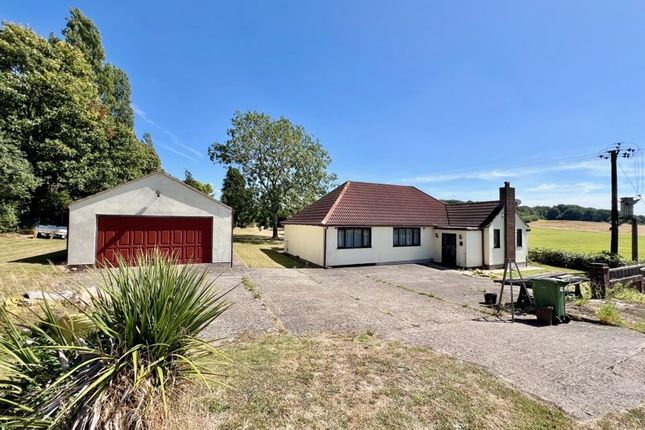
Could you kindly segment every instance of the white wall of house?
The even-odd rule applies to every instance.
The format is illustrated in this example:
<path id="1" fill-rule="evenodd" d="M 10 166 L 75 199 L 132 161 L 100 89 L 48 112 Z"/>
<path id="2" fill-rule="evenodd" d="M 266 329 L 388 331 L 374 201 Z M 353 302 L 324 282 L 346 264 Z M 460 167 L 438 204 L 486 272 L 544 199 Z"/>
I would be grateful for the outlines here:
<path id="1" fill-rule="evenodd" d="M 319 226 L 303 225 L 288 224 L 284 226 L 284 249 L 286 253 L 321 266 L 325 263 L 323 261 L 324 239 L 324 227 Z"/>
<path id="2" fill-rule="evenodd" d="M 212 256 L 213 262 L 230 262 L 231 254 L 231 242 L 232 212 L 231 208 L 192 189 L 179 181 L 160 173 L 144 177 L 71 204 L 69 208 L 68 265 L 94 265 L 96 253 L 97 215 L 120 215 L 212 217 L 213 221 Z"/>
<path id="3" fill-rule="evenodd" d="M 504 213 L 502 210 L 493 220 L 488 227 L 484 228 L 484 265 L 495 267 L 499 266 L 503 267 L 504 263 L 504 248 L 505 244 L 504 225 Z M 528 255 L 528 226 L 516 213 L 515 218 L 515 229 L 522 229 L 523 240 L 522 247 L 516 247 L 516 262 L 519 264 L 526 264 Z M 500 229 L 500 248 L 494 248 L 494 229 Z"/>
<path id="4" fill-rule="evenodd" d="M 482 258 L 482 230 L 468 230 L 465 235 L 466 257 L 466 262 L 465 267 L 471 268 L 472 267 L 481 267 L 483 263 Z"/>
<path id="5" fill-rule="evenodd" d="M 432 259 L 433 251 L 433 229 L 429 227 L 420 227 L 420 246 L 393 247 L 393 227 L 371 227 L 371 248 L 337 249 L 337 228 L 328 226 L 327 233 L 327 266 L 334 266 L 381 263 L 428 261 Z"/>

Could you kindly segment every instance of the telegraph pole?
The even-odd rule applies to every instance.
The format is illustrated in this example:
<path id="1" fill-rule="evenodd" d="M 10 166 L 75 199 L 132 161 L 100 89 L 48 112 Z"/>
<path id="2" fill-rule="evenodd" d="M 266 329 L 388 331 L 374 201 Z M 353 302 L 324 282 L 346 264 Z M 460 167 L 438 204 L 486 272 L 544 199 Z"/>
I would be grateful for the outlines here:
<path id="1" fill-rule="evenodd" d="M 599 158 L 609 159 L 611 164 L 611 241 L 610 252 L 613 254 L 618 254 L 619 215 L 618 212 L 618 195 L 617 172 L 617 160 L 619 155 L 625 158 L 630 158 L 635 151 L 633 148 L 622 148 L 621 143 L 617 143 L 615 147 L 607 150 L 603 153 L 599 155 Z"/>

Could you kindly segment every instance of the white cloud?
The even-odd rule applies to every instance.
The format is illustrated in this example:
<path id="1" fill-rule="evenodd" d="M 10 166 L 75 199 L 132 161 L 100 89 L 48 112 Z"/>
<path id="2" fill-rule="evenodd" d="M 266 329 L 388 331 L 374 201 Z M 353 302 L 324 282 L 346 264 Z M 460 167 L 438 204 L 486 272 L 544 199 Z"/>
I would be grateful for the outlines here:
<path id="1" fill-rule="evenodd" d="M 608 169 L 607 165 L 601 162 L 588 160 L 587 161 L 544 163 L 537 165 L 504 169 L 478 170 L 466 170 L 444 173 L 425 175 L 401 179 L 397 182 L 417 184 L 444 182 L 462 180 L 497 180 L 501 178 L 509 179 L 541 174 L 549 172 L 568 171 L 582 170 L 595 176 L 607 174 Z"/>
<path id="2" fill-rule="evenodd" d="M 197 160 L 193 157 L 187 154 L 167 145 L 163 144 L 159 144 L 159 146 L 160 146 L 175 154 L 183 157 L 193 161 Z"/>
<path id="3" fill-rule="evenodd" d="M 132 103 L 133 112 L 144 121 L 153 126 L 164 133 L 170 137 L 175 145 L 188 151 L 200 158 L 204 159 L 206 157 L 201 152 L 181 142 L 179 138 L 172 132 L 163 126 L 157 123 L 150 118 L 144 110 L 134 103 Z M 175 152 L 179 155 L 185 156 L 185 153 Z M 195 157 L 187 157 L 194 161 L 195 161 Z M 164 146 L 165 148 L 170 150 L 168 146 Z"/>

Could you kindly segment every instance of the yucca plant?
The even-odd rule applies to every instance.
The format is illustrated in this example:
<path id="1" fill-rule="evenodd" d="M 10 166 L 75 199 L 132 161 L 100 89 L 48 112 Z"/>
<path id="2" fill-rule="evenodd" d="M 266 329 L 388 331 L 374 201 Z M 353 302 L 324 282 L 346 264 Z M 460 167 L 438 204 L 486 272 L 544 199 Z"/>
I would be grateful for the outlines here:
<path id="1" fill-rule="evenodd" d="M 157 253 L 151 256 L 140 256 L 135 267 L 128 267 L 122 260 L 118 267 L 101 271 L 103 285 L 87 307 L 76 306 L 76 314 L 61 317 L 44 300 L 41 313 L 34 313 L 36 322 L 20 320 L 0 306 L 0 428 L 95 429 L 146 429 L 146 416 L 154 408 L 166 408 L 168 393 L 179 382 L 196 377 L 206 379 L 213 377 L 214 363 L 227 363 L 208 342 L 199 337 L 200 332 L 224 312 L 228 305 L 223 299 L 224 293 L 217 291 L 207 273 L 189 265 L 179 266 L 171 259 Z"/>

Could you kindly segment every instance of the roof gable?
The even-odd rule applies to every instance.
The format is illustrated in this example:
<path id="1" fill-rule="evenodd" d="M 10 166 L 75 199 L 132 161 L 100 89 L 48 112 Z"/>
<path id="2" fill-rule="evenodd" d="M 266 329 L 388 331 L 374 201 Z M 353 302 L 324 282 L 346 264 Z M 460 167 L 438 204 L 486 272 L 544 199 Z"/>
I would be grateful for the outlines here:
<path id="1" fill-rule="evenodd" d="M 130 181 L 120 184 L 116 186 L 75 201 L 69 204 L 69 208 L 71 209 L 81 204 L 90 204 L 94 202 L 99 201 L 104 198 L 110 198 L 110 195 L 123 189 L 135 186 L 139 183 L 144 183 L 151 179 L 151 178 L 158 177 L 164 180 L 172 182 L 174 184 L 179 184 L 187 189 L 187 191 L 195 193 L 201 197 L 209 200 L 229 209 L 231 209 L 229 206 L 210 196 L 205 194 L 198 190 L 188 185 L 182 181 L 164 172 L 155 172 Z"/>

